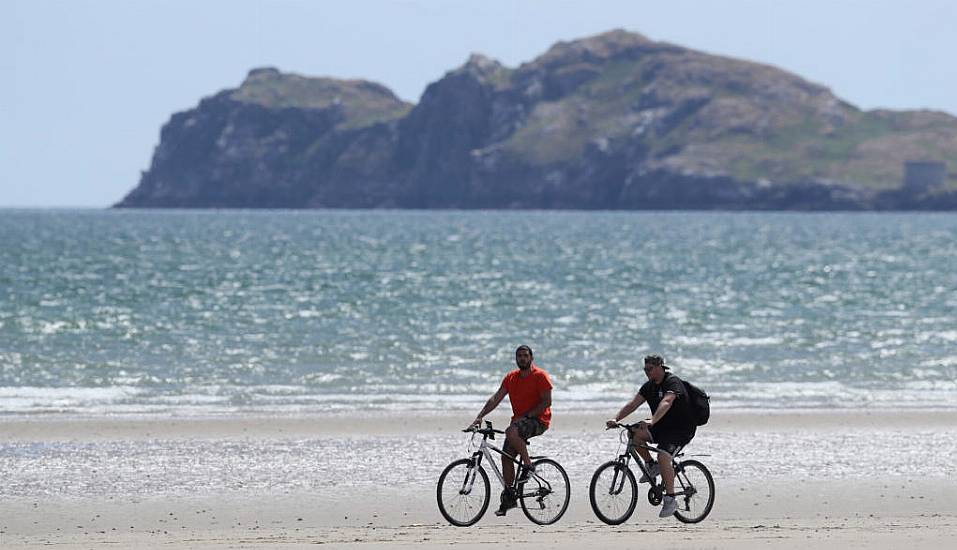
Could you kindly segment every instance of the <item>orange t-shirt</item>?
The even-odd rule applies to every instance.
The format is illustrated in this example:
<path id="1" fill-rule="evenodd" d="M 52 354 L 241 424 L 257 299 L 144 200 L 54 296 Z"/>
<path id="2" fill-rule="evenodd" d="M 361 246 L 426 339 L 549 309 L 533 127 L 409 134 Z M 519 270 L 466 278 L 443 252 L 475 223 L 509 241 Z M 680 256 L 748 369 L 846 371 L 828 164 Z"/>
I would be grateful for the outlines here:
<path id="1" fill-rule="evenodd" d="M 548 375 L 545 371 L 532 364 L 529 374 L 523 378 L 519 369 L 512 371 L 505 376 L 502 383 L 508 393 L 513 413 L 512 420 L 513 421 L 540 403 L 542 392 L 554 388 Z M 548 428 L 551 416 L 550 406 L 537 418 Z"/>

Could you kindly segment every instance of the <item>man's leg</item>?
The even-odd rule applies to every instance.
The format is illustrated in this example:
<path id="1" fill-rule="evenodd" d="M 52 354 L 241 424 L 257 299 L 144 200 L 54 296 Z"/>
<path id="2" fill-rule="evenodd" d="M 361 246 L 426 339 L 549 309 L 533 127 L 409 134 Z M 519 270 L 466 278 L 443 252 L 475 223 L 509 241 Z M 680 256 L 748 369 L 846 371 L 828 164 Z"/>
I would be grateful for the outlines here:
<path id="1" fill-rule="evenodd" d="M 663 449 L 658 453 L 659 465 L 665 492 L 662 501 L 662 506 L 658 516 L 664 518 L 674 515 L 677 508 L 677 504 L 674 493 L 674 482 L 675 474 L 672 462 L 673 453 L 679 446 L 666 441 L 659 444 L 659 449 Z"/>
<path id="2" fill-rule="evenodd" d="M 666 494 L 673 495 L 674 493 L 674 480 L 675 474 L 672 463 L 672 456 L 664 451 L 658 452 L 658 462 L 662 479 Z"/>
<path id="3" fill-rule="evenodd" d="M 646 425 L 642 425 L 634 430 L 632 440 L 635 446 L 636 451 L 643 460 L 647 463 L 652 461 L 651 452 L 640 446 L 652 442 L 653 438 Z"/>
<path id="4" fill-rule="evenodd" d="M 508 510 L 515 507 L 516 503 L 514 492 L 511 486 L 514 478 L 514 470 L 513 463 L 509 457 L 514 451 L 510 449 L 507 443 L 503 445 L 502 466 L 502 472 L 505 483 L 505 487 L 502 493 L 500 507 L 494 514 L 498 516 L 505 516 Z"/>
<path id="5" fill-rule="evenodd" d="M 506 437 L 508 445 L 517 452 L 520 457 L 522 462 L 525 466 L 529 466 L 531 463 L 526 444 L 524 439 L 517 426 L 511 425 L 506 431 Z"/>
<path id="6" fill-rule="evenodd" d="M 654 478 L 659 474 L 658 465 L 653 460 L 650 451 L 641 447 L 642 445 L 654 442 L 654 438 L 647 426 L 642 425 L 634 432 L 633 441 L 636 451 L 643 460 L 648 474 L 642 474 L 639 483 L 652 482 Z"/>
<path id="7" fill-rule="evenodd" d="M 512 486 L 515 477 L 514 462 L 510 459 L 518 453 L 517 447 L 511 434 L 517 434 L 517 428 L 513 425 L 506 429 L 506 440 L 503 446 L 502 463 L 502 472 L 505 485 L 501 506 L 495 515 L 504 516 L 508 510 L 516 506 L 516 500 Z M 527 450 L 524 445 L 524 441 L 519 434 L 518 438 L 525 452 L 527 458 Z"/>
<path id="8" fill-rule="evenodd" d="M 515 473 L 514 470 L 514 464 L 509 455 L 514 453 L 514 449 L 510 447 L 506 444 L 503 448 L 504 453 L 501 458 L 502 464 L 502 472 L 506 487 L 511 487 L 513 482 Z"/>

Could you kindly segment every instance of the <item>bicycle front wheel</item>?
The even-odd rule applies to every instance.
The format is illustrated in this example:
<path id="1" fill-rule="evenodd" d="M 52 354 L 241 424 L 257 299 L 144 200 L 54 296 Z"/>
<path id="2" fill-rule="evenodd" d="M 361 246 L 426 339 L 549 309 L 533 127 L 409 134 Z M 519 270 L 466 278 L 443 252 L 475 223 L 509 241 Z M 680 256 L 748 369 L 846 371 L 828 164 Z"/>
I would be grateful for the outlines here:
<path id="1" fill-rule="evenodd" d="M 521 507 L 526 516 L 533 522 L 540 525 L 548 525 L 554 523 L 560 519 L 567 509 L 570 498 L 570 485 L 568 477 L 564 469 L 556 461 L 549 459 L 541 459 L 534 462 L 534 474 L 529 475 L 529 479 L 520 489 L 520 499 Z"/>
<path id="2" fill-rule="evenodd" d="M 597 517 L 606 524 L 613 525 L 618 525 L 626 521 L 633 513 L 636 507 L 638 494 L 636 481 L 633 473 L 623 462 L 615 461 L 609 461 L 598 468 L 594 474 L 590 484 L 589 495 L 592 508 Z"/>
<path id="3" fill-rule="evenodd" d="M 439 477 L 437 488 L 437 499 L 440 512 L 452 525 L 463 527 L 473 525 L 483 516 L 487 509 L 490 501 L 490 485 L 488 475 L 480 465 L 476 465 L 472 459 L 460 459 L 449 464 Z"/>
<path id="4" fill-rule="evenodd" d="M 689 460 L 679 463 L 676 469 L 675 486 L 676 491 L 677 509 L 674 515 L 680 521 L 686 523 L 696 523 L 702 521 L 710 512 L 713 506 L 715 497 L 715 488 L 713 478 L 709 470 L 701 463 L 695 460 Z"/>

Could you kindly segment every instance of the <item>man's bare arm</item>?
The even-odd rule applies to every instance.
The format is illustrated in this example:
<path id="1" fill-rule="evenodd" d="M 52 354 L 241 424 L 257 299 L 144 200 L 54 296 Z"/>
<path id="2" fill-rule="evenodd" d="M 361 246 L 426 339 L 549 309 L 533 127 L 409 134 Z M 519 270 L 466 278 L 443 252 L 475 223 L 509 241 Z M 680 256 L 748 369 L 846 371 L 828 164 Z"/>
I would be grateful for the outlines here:
<path id="1" fill-rule="evenodd" d="M 632 400 L 625 404 L 620 411 L 616 414 L 614 418 L 606 422 L 607 427 L 611 427 L 622 419 L 626 417 L 637 409 L 641 404 L 645 402 L 644 398 L 640 393 L 636 393 Z"/>
<path id="2" fill-rule="evenodd" d="M 490 397 L 479 414 L 477 416 L 469 428 L 476 427 L 480 425 L 484 417 L 498 406 L 507 394 L 507 391 L 503 383 L 497 392 Z"/>

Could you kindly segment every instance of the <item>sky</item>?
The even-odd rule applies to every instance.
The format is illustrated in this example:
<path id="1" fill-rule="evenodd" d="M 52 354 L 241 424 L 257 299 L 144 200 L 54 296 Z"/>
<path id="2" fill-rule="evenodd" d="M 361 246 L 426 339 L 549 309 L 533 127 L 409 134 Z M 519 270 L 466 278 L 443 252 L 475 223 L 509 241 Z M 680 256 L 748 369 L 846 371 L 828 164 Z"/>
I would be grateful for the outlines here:
<path id="1" fill-rule="evenodd" d="M 404 100 L 416 102 L 425 87 L 478 52 L 514 67 L 541 54 L 553 44 L 620 28 L 686 47 L 774 65 L 831 88 L 840 97 L 861 108 L 934 109 L 957 115 L 957 31 L 957 0 L 615 0 L 594 2 L 497 0 L 190 0 L 0 0 L 0 207 L 109 207 L 137 185 L 141 172 L 148 168 L 161 128 L 173 113 L 196 107 L 200 99 L 239 85 L 251 68 L 269 66 L 304 75 L 367 79 L 386 85 Z"/>

